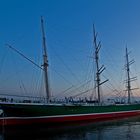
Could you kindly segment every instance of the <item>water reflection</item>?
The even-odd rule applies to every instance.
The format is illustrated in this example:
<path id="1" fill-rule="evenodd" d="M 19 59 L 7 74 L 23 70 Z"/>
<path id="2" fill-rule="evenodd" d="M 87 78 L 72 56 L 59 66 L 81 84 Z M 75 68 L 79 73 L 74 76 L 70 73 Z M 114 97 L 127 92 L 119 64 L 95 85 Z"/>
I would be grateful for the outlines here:
<path id="1" fill-rule="evenodd" d="M 0 140 L 47 140 L 139 140 L 140 138 L 140 132 L 139 134 L 140 126 L 140 117 L 132 117 L 134 118 L 129 118 L 125 119 L 117 120 L 103 122 L 93 123 L 91 122 L 74 124 L 59 126 L 55 126 L 50 127 L 44 126 L 24 127 L 16 128 L 18 127 L 12 128 L 7 128 L 1 129 L 0 134 Z"/>

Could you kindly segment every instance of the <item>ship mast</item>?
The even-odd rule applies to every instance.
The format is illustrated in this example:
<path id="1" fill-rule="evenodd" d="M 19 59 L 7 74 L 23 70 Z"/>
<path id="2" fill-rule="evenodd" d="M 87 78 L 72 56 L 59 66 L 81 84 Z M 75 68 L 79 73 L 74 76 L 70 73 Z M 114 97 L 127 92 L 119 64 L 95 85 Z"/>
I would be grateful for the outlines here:
<path id="1" fill-rule="evenodd" d="M 101 74 L 105 69 L 104 65 L 103 64 L 100 68 L 99 63 L 99 53 L 101 46 L 101 42 L 99 42 L 101 41 L 97 42 L 97 33 L 96 33 L 94 25 L 93 26 L 93 31 L 94 39 L 94 43 L 93 41 L 95 48 L 95 56 L 96 70 L 96 84 L 97 90 L 98 100 L 98 104 L 102 103 L 101 102 L 101 95 L 100 86 L 106 82 L 108 81 L 108 79 L 102 82 L 101 81 L 100 74 L 101 76 Z"/>
<path id="2" fill-rule="evenodd" d="M 131 102 L 130 98 L 131 99 L 130 97 L 131 95 L 130 96 L 131 92 L 131 88 L 130 77 L 130 66 L 129 61 L 127 47 L 126 49 L 126 64 L 127 78 L 127 85 L 128 99 L 128 104 L 132 103 Z"/>
<path id="3" fill-rule="evenodd" d="M 130 62 L 129 58 L 129 54 L 126 46 L 126 65 L 125 66 L 127 74 L 127 78 L 126 82 L 127 86 L 126 85 L 127 89 L 126 90 L 128 94 L 128 99 L 127 103 L 130 104 L 131 104 L 131 98 L 132 90 L 135 90 L 139 88 L 131 88 L 131 82 L 137 80 L 137 77 L 130 77 L 130 65 L 134 63 L 136 61 L 132 60 Z"/>
<path id="4" fill-rule="evenodd" d="M 44 24 L 43 17 L 41 17 L 41 22 L 42 36 L 43 51 L 43 66 L 42 64 L 44 71 L 45 83 L 45 87 L 47 99 L 47 103 L 49 103 L 50 99 L 49 83 L 48 80 L 48 59 L 47 55 L 46 42 L 45 33 L 44 28 Z"/>

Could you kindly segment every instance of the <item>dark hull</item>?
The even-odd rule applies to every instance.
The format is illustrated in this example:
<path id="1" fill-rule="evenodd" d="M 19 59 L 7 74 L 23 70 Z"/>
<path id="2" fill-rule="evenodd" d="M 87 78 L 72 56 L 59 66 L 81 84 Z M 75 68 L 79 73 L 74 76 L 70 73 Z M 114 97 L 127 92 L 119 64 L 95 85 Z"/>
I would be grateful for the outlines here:
<path id="1" fill-rule="evenodd" d="M 6 126 L 13 125 L 26 125 L 45 124 L 50 125 L 75 122 L 86 121 L 96 121 L 94 122 L 108 120 L 118 118 L 122 118 L 127 117 L 140 115 L 140 106 L 139 104 L 131 105 L 120 105 L 100 106 L 87 106 L 61 105 L 53 105 L 25 104 L 1 104 L 1 109 L 2 109 L 4 113 L 2 114 L 1 115 L 0 121 L 0 125 Z"/>

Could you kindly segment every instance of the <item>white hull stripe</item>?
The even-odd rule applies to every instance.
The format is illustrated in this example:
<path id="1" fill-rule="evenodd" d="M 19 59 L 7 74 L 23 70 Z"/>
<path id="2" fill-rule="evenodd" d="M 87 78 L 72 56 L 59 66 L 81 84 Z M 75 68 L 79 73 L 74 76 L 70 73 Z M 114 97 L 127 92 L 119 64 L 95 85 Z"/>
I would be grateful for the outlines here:
<path id="1" fill-rule="evenodd" d="M 44 116 L 30 117 L 0 117 L 0 121 L 2 119 L 40 119 L 55 118 L 68 117 L 83 116 L 90 116 L 99 115 L 114 114 L 125 113 L 129 113 L 140 112 L 140 110 L 134 110 L 130 111 L 126 111 L 112 112 L 100 113 L 96 113 L 82 114 L 78 114 L 66 115 L 62 115 L 48 116 Z"/>

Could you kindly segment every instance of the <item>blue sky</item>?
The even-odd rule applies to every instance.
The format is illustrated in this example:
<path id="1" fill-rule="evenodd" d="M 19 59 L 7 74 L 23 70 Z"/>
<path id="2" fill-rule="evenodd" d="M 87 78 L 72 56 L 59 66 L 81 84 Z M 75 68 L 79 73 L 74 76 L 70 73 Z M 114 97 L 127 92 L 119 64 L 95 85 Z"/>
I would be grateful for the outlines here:
<path id="1" fill-rule="evenodd" d="M 92 78 L 87 78 L 90 70 L 93 66 L 92 64 L 91 53 L 93 50 L 93 31 L 92 27 L 94 22 L 99 39 L 102 43 L 101 56 L 101 63 L 105 64 L 107 69 L 104 75 L 110 79 L 108 86 L 110 87 L 110 82 L 117 89 L 124 87 L 123 83 L 124 77 L 123 66 L 125 62 L 124 54 L 126 44 L 131 52 L 130 57 L 135 59 L 136 62 L 134 71 L 132 71 L 132 75 L 137 75 L 140 80 L 140 63 L 139 59 L 140 45 L 140 0 L 39 0 L 11 0 L 0 0 L 0 59 L 1 64 L 0 69 L 1 84 L 0 89 L 6 89 L 10 90 L 10 88 L 15 89 L 22 89 L 18 87 L 24 80 L 27 89 L 33 86 L 33 82 L 37 83 L 37 75 L 40 75 L 39 70 L 33 66 L 25 60 L 5 47 L 5 44 L 8 43 L 12 45 L 37 63 L 41 65 L 41 55 L 42 51 L 41 49 L 42 45 L 40 23 L 40 16 L 43 16 L 45 20 L 45 25 L 47 45 L 50 67 L 50 83 L 51 89 L 54 95 L 60 93 L 66 89 L 74 85 L 79 86 L 84 83 L 85 79 L 92 79 L 93 74 L 88 76 Z M 85 91 L 82 89 L 76 92 Z M 106 90 L 109 94 L 111 91 Z M 139 81 L 137 81 L 137 85 L 139 85 Z"/>

